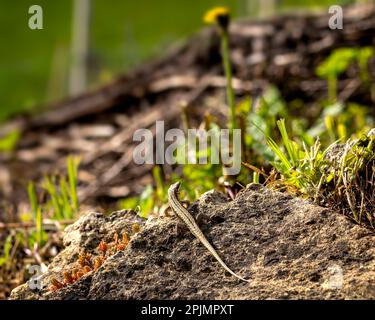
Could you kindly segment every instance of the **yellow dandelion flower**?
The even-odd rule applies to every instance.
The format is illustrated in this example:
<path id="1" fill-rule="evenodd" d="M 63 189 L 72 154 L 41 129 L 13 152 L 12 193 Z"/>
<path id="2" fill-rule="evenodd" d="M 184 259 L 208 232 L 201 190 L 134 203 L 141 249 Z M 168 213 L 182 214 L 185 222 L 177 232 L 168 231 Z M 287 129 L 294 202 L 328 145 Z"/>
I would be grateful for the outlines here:
<path id="1" fill-rule="evenodd" d="M 226 7 L 216 7 L 212 9 L 208 11 L 207 11 L 203 19 L 204 22 L 208 24 L 217 24 L 222 27 L 225 28 L 228 26 L 230 17 L 230 10 Z"/>

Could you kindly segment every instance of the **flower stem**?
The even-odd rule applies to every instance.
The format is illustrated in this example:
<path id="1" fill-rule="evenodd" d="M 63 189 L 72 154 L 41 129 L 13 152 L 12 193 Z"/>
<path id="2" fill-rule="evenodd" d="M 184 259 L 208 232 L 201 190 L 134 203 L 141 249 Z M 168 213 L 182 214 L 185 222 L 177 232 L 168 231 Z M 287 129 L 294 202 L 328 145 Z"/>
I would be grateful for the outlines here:
<path id="1" fill-rule="evenodd" d="M 336 103 L 337 101 L 337 80 L 336 76 L 330 76 L 328 80 L 328 95 L 330 103 Z"/>
<path id="2" fill-rule="evenodd" d="M 236 119 L 235 100 L 234 92 L 232 82 L 232 71 L 230 62 L 229 51 L 229 38 L 227 30 L 222 30 L 221 35 L 221 54 L 222 52 L 223 65 L 227 82 L 226 91 L 227 89 L 227 99 L 230 110 L 230 119 L 229 126 L 231 133 L 233 129 L 238 128 Z"/>

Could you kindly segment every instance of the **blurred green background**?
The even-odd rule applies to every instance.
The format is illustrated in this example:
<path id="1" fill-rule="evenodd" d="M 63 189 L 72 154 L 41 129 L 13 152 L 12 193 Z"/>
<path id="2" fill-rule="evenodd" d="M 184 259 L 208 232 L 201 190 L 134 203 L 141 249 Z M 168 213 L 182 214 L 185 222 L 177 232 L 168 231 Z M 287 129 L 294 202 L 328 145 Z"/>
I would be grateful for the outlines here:
<path id="1" fill-rule="evenodd" d="M 21 111 L 39 111 L 38 107 L 65 97 L 68 92 L 69 67 L 71 59 L 71 45 L 73 0 L 61 0 L 57 1 L 47 0 L 0 0 L 0 122 Z M 134 67 L 146 59 L 162 54 L 167 46 L 199 30 L 202 26 L 202 17 L 206 10 L 217 5 L 224 5 L 230 7 L 234 16 L 241 17 L 264 15 L 258 5 L 268 1 L 256 0 L 136 0 L 91 0 L 91 11 L 89 67 L 89 88 L 109 81 L 113 76 Z M 275 13 L 296 8 L 309 9 L 320 9 L 333 4 L 347 4 L 354 1 L 268 0 L 269 4 L 275 3 Z M 30 30 L 28 26 L 28 8 L 35 3 L 43 8 L 44 30 Z"/>

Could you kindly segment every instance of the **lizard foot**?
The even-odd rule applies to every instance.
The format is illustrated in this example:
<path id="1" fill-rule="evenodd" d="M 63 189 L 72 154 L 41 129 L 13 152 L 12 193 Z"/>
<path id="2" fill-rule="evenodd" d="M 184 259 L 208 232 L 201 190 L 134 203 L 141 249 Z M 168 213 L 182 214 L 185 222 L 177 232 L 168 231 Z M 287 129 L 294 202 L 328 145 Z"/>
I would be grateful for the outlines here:
<path id="1" fill-rule="evenodd" d="M 189 230 L 186 225 L 187 224 L 182 223 L 179 221 L 177 221 L 175 225 L 175 228 L 174 233 L 176 237 L 182 236 L 183 235 L 187 232 L 189 232 Z"/>

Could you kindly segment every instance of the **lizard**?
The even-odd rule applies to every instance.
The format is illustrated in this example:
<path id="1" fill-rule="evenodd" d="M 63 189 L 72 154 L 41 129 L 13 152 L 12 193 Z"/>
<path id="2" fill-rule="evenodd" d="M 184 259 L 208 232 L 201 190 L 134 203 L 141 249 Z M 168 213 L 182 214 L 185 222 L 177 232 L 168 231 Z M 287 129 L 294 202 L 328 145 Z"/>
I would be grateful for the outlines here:
<path id="1" fill-rule="evenodd" d="M 216 250 L 212 246 L 203 233 L 196 222 L 192 215 L 184 208 L 179 199 L 178 195 L 181 182 L 176 182 L 169 187 L 168 194 L 168 201 L 169 205 L 178 218 L 180 218 L 187 226 L 190 231 L 206 248 L 210 253 L 220 264 L 225 270 L 237 278 L 241 280 L 246 282 L 250 282 L 250 280 L 245 279 L 238 275 L 230 269 L 220 257 Z"/>

